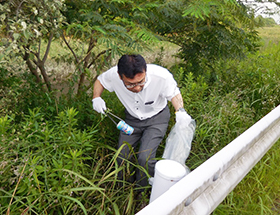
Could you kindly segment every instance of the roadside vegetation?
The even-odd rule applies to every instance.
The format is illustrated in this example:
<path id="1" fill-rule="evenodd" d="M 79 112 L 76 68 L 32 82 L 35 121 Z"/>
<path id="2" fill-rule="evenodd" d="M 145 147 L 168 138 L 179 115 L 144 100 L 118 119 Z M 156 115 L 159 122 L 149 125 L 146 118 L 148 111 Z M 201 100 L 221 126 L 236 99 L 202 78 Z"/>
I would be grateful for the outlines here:
<path id="1" fill-rule="evenodd" d="M 280 159 L 280 152 L 279 148 L 280 142 L 278 141 L 259 162 L 237 186 L 218 207 L 213 213 L 218 215 L 223 214 L 270 214 L 274 215 L 279 214 L 280 210 L 279 192 L 280 186 L 278 179 L 280 176 L 280 172 L 278 166 Z M 260 98 L 254 101 L 260 104 L 270 103 L 272 100 L 276 101 L 275 105 L 279 105 L 279 94 L 279 90 L 273 87 L 280 84 L 273 85 L 277 82 L 272 81 L 273 77 L 279 76 L 279 71 L 275 65 L 278 64 L 280 47 L 279 45 L 280 39 L 276 32 L 280 33 L 280 26 L 275 26 L 273 27 L 263 27 L 258 29 L 264 45 L 261 47 L 260 51 L 255 54 L 244 61 L 244 68 L 242 68 L 246 74 L 251 76 L 252 68 L 256 73 L 259 69 L 261 79 L 253 81 L 256 85 L 255 92 L 252 91 L 251 96 L 262 95 Z M 255 108 L 253 109 L 265 110 L 264 106 L 260 105 L 259 108 Z M 265 78 L 268 82 L 266 84 L 262 84 Z M 260 113 L 260 116 L 264 116 L 266 113 Z M 269 90 L 274 88 L 271 92 L 266 94 Z M 275 106 L 271 105 L 271 110 Z M 271 93 L 271 97 L 267 95 Z M 271 99 L 272 95 L 275 99 Z"/>
<path id="2" fill-rule="evenodd" d="M 148 195 L 135 200 L 135 184 L 117 180 L 117 173 L 123 169 L 128 175 L 134 174 L 133 168 L 141 168 L 128 160 L 122 167 L 116 163 L 118 131 L 113 123 L 105 116 L 95 113 L 92 109 L 92 84 L 98 75 L 116 62 L 120 54 L 127 52 L 138 52 L 146 58 L 148 63 L 155 63 L 166 67 L 172 72 L 180 87 L 187 112 L 196 120 L 197 126 L 191 152 L 186 164 L 192 171 L 268 113 L 279 104 L 280 74 L 280 42 L 280 26 L 272 25 L 256 28 L 259 22 L 248 15 L 245 7 L 238 6 L 235 1 L 197 1 L 191 1 L 186 6 L 183 1 L 139 1 L 138 7 L 129 1 L 65 1 L 65 5 L 49 0 L 40 5 L 37 1 L 28 0 L 29 4 L 21 4 L 17 1 L 0 2 L 1 34 L 0 51 L 0 214 L 134 214 L 150 201 Z M 277 179 L 280 175 L 277 165 L 279 161 L 279 142 L 275 145 L 214 212 L 214 214 L 280 214 L 280 202 L 277 194 L 280 184 Z M 104 100 L 113 113 L 123 118 L 124 109 L 115 95 L 104 92 Z M 158 150 L 158 160 L 162 157 L 165 141 Z M 172 114 L 169 130 L 174 124 L 174 111 L 170 105 Z"/>

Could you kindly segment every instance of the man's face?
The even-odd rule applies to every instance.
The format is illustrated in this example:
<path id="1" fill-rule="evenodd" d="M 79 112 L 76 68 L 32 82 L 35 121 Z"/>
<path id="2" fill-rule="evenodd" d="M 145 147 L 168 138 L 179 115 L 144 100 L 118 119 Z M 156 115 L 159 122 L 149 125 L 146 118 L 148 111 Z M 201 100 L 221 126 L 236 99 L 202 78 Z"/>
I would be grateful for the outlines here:
<path id="1" fill-rule="evenodd" d="M 132 79 L 128 78 L 124 75 L 121 76 L 123 77 L 120 77 L 122 80 L 125 86 L 128 90 L 133 92 L 136 93 L 141 92 L 146 82 L 146 72 L 142 72 L 144 73 L 137 73 Z"/>

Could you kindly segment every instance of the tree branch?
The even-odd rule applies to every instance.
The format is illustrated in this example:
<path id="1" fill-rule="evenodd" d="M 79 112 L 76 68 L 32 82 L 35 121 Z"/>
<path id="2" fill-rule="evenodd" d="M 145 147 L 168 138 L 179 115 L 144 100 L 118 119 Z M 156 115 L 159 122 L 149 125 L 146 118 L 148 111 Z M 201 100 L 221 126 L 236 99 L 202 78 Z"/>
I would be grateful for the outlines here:
<path id="1" fill-rule="evenodd" d="M 26 0 L 22 0 L 24 1 L 21 1 L 17 8 L 16 13 L 16 17 L 18 18 L 19 11 L 22 5 L 25 1 Z"/>
<path id="2" fill-rule="evenodd" d="M 43 57 L 42 61 L 45 62 L 49 53 L 51 44 L 54 34 L 55 33 L 51 32 L 49 38 L 47 46 L 44 57 Z"/>
<path id="3" fill-rule="evenodd" d="M 89 55 L 90 55 L 92 50 L 95 46 L 96 40 L 95 40 L 92 38 L 91 37 L 89 44 L 88 50 L 86 56 L 84 58 L 81 62 L 83 62 L 84 60 L 85 64 L 86 66 L 86 64 L 89 59 Z"/>
<path id="4" fill-rule="evenodd" d="M 90 68 L 100 56 L 104 54 L 108 51 L 111 51 L 113 49 L 107 49 L 109 50 L 105 50 L 99 53 L 91 62 L 88 66 L 87 68 Z"/>
<path id="5" fill-rule="evenodd" d="M 63 33 L 62 36 L 63 40 L 69 49 L 72 53 L 76 61 L 76 63 L 79 63 L 79 61 L 74 51 L 71 47 L 69 43 L 67 41 Z"/>

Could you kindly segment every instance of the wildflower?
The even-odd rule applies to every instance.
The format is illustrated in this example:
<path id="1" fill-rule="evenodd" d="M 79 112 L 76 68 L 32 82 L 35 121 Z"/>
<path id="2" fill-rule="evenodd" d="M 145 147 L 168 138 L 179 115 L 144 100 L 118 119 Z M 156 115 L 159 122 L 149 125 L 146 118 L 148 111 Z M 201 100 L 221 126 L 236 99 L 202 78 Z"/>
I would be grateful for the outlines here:
<path id="1" fill-rule="evenodd" d="M 36 16 L 38 14 L 38 10 L 35 8 L 34 7 L 34 11 L 33 11 Z"/>
<path id="2" fill-rule="evenodd" d="M 35 33 L 36 33 L 36 37 L 37 37 L 41 36 L 41 32 L 40 32 L 36 29 L 34 29 Z"/>
<path id="3" fill-rule="evenodd" d="M 26 22 L 22 21 L 21 24 L 23 28 L 24 31 L 27 27 L 27 26 Z"/>

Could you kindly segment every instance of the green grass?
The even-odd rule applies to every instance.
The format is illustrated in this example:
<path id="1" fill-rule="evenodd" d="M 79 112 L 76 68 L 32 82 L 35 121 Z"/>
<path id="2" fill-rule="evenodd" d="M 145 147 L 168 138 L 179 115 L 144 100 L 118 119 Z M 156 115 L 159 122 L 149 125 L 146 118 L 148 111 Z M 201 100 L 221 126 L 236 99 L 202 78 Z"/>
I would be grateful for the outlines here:
<path id="1" fill-rule="evenodd" d="M 246 214 L 250 215 L 259 214 L 269 214 L 273 215 L 280 214 L 280 204 L 279 197 L 280 183 L 279 179 L 280 175 L 279 165 L 280 159 L 280 150 L 279 146 L 280 142 L 278 141 L 252 170 L 248 174 L 227 197 L 218 207 L 213 213 L 218 215 L 223 214 L 233 214 Z M 279 99 L 275 98 L 279 96 L 279 75 L 280 47 L 280 26 L 268 27 L 260 29 L 259 30 L 264 42 L 263 46 L 259 52 L 240 63 L 237 67 L 233 67 L 239 71 L 244 71 L 239 75 L 248 81 L 246 81 L 247 88 L 252 88 L 246 93 L 248 96 L 251 89 L 251 106 L 255 106 L 254 110 L 266 110 L 258 114 L 259 116 L 263 116 L 275 107 L 279 105 Z M 242 88 L 242 80 L 236 87 Z M 267 104 L 273 100 L 275 104 Z M 275 82 L 272 80 L 277 79 Z M 275 97 L 274 99 L 270 96 Z"/>
<path id="2" fill-rule="evenodd" d="M 117 165 L 116 159 L 120 152 L 106 144 L 100 137 L 96 126 L 84 131 L 77 129 L 77 112 L 72 108 L 62 112 L 61 111 L 54 121 L 45 119 L 45 114 L 39 111 L 41 109 L 35 109 L 25 116 L 21 123 L 14 124 L 14 119 L 11 117 L 0 118 L 0 182 L 0 214 L 22 214 L 126 214 L 134 214 L 139 206 L 139 201 L 133 200 L 136 194 L 137 189 L 134 184 L 118 181 L 117 176 L 118 171 L 129 169 L 135 165 L 130 162 L 126 162 L 121 166 Z M 142 202 L 147 201 L 143 198 Z M 119 185 L 122 182 L 123 186 Z"/>
<path id="3" fill-rule="evenodd" d="M 273 27 L 262 27 L 258 29 L 259 34 L 262 39 L 263 43 L 262 49 L 264 49 L 270 44 L 278 44 L 280 41 L 280 26 L 277 25 Z"/>
<path id="4" fill-rule="evenodd" d="M 118 132 L 113 123 L 93 112 L 90 101 L 90 95 L 86 94 L 76 98 L 70 92 L 58 98 L 39 89 L 37 85 L 33 83 L 31 78 L 23 76 L 16 78 L 3 69 L 0 74 L 5 84 L 1 89 L 1 103 L 0 136 L 0 214 L 7 214 L 8 209 L 15 214 L 51 214 L 135 214 L 140 208 L 141 204 L 147 203 L 149 199 L 146 195 L 140 200 L 135 199 L 136 189 L 134 185 L 123 181 L 118 181 L 116 175 L 121 168 L 126 171 L 127 176 L 134 173 L 131 169 L 134 165 L 128 161 L 120 168 L 114 160 L 118 154 L 117 147 Z M 279 57 L 280 47 L 276 36 L 272 31 L 267 37 L 263 37 L 267 45 L 255 54 L 251 54 L 241 61 L 235 60 L 229 60 L 225 62 L 217 62 L 215 69 L 217 79 L 215 83 L 209 84 L 204 77 L 196 78 L 183 68 L 174 67 L 173 73 L 181 88 L 186 108 L 189 113 L 197 122 L 196 134 L 192 144 L 191 154 L 187 160 L 187 164 L 192 170 L 198 166 L 234 139 L 279 104 L 280 84 L 280 61 Z M 215 210 L 214 214 L 279 214 L 279 173 L 278 168 L 280 151 L 278 142 L 228 196 L 220 206 Z M 176 53 L 177 48 L 169 44 L 162 43 L 155 46 L 156 53 L 148 61 L 166 65 L 176 64 L 175 58 L 171 59 L 172 54 Z M 122 116 L 124 109 L 114 94 L 104 92 L 104 99 L 115 114 Z M 64 54 L 64 50 L 59 50 L 59 43 L 56 43 L 49 57 L 57 53 Z M 173 110 L 171 114 L 170 128 L 175 122 Z M 57 72 L 65 71 L 69 67 L 63 68 L 58 67 Z M 123 183 L 123 187 L 118 187 L 118 182 Z M 69 89 L 73 86 L 69 82 Z M 205 68 L 205 73 L 210 72 Z M 269 32 L 264 30 L 262 34 Z"/>
<path id="5" fill-rule="evenodd" d="M 212 213 L 217 215 L 224 214 L 228 214 L 232 215 L 239 214 L 246 214 L 250 215 L 259 214 L 267 214 L 276 215 L 280 213 L 280 205 L 279 196 L 280 184 L 279 180 L 280 174 L 279 164 L 280 160 L 280 141 L 278 141 L 260 161 L 237 186 L 228 196 L 218 208 Z"/>

